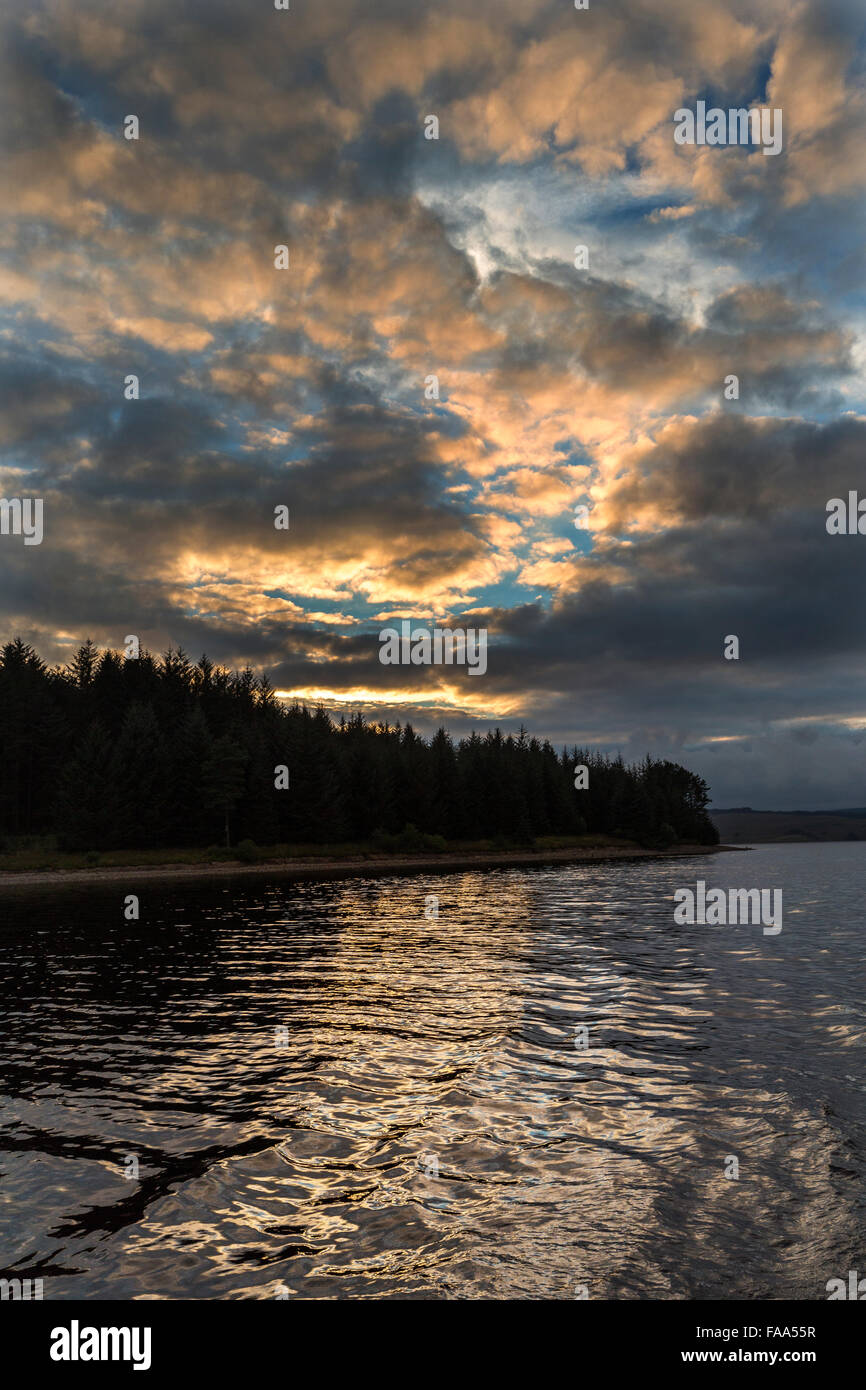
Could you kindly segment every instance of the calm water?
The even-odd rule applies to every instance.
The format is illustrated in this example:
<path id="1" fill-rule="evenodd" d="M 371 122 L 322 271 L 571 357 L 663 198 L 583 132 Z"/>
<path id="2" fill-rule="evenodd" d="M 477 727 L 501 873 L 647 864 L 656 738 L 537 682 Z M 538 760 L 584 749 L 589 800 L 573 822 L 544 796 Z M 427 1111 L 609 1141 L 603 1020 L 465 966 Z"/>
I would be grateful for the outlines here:
<path id="1" fill-rule="evenodd" d="M 46 1298 L 232 1298 L 526 1298 L 644 1298 L 826 1298 L 825 1281 L 866 1265 L 866 1016 L 863 963 L 866 844 L 770 847 L 714 858 L 310 884 L 240 880 L 208 892 L 153 885 L 141 889 L 142 921 L 123 921 L 123 889 L 0 900 L 0 980 L 4 1017 L 0 1151 L 0 1273 L 44 1277 Z M 703 877 L 710 885 L 783 888 L 783 933 L 764 937 L 759 927 L 675 926 L 672 892 Z M 439 894 L 439 920 L 424 919 L 426 893 Z M 575 1027 L 589 1026 L 589 1051 L 575 1050 Z M 726 1156 L 738 1157 L 739 1179 L 724 1178 Z M 139 1161 L 138 1179 L 123 1176 L 129 1154 Z"/>

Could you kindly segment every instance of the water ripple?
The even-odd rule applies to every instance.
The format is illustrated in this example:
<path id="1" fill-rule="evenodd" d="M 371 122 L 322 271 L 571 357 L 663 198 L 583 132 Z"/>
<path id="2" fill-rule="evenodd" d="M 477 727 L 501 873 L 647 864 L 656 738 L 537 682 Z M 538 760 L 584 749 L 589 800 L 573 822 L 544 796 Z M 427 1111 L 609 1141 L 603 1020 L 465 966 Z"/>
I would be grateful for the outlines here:
<path id="1" fill-rule="evenodd" d="M 862 845 L 774 847 L 702 861 L 648 861 L 322 884 L 227 882 L 209 890 L 146 887 L 141 923 L 126 924 L 115 892 L 75 900 L 51 893 L 2 905 L 0 972 L 4 1004 L 0 1183 L 0 1265 L 5 1275 L 44 1275 L 48 1298 L 577 1298 L 682 1298 L 825 1297 L 825 1283 L 863 1262 L 866 1014 L 862 984 Z M 700 877 L 722 887 L 761 884 L 785 889 L 785 929 L 775 938 L 753 929 L 675 926 L 672 892 Z M 439 895 L 439 919 L 424 918 L 425 896 Z M 733 1156 L 740 1176 L 724 1176 Z"/>

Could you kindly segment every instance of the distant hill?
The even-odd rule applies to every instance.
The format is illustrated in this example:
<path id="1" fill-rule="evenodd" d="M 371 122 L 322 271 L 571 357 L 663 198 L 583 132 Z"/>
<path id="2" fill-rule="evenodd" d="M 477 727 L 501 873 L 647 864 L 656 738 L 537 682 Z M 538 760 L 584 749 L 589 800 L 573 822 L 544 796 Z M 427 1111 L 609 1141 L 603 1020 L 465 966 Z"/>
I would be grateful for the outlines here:
<path id="1" fill-rule="evenodd" d="M 781 843 L 847 841 L 866 840 L 866 808 L 852 808 L 830 811 L 801 811 L 785 812 L 754 810 L 749 807 L 709 810 L 710 817 L 717 828 L 723 843 Z"/>

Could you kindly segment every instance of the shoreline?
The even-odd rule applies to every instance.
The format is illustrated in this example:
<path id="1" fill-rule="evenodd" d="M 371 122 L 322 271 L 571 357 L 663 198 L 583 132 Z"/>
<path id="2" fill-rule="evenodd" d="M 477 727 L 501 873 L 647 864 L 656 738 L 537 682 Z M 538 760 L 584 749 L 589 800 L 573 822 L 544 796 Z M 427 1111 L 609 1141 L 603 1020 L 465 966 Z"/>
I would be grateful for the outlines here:
<path id="1" fill-rule="evenodd" d="M 23 870 L 19 872 L 0 872 L 0 894 L 22 890 L 120 884 L 127 886 L 137 882 L 170 881 L 190 882 L 240 878 L 269 877 L 300 881 L 426 873 L 444 873 L 502 867 L 525 867 L 649 858 L 677 858 L 746 851 L 746 846 L 716 845 L 682 845 L 670 850 L 644 849 L 638 846 L 611 846 L 542 851 L 500 851 L 376 857 L 352 856 L 341 859 L 272 860 L 253 864 L 218 861 L 196 864 L 137 865 L 98 867 L 87 869 Z"/>

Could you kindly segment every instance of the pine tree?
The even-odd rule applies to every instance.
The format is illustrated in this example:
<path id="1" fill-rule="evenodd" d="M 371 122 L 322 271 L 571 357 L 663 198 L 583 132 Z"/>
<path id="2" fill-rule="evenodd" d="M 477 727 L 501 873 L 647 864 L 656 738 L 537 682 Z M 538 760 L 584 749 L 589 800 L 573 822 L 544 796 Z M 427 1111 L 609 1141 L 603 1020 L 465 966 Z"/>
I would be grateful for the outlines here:
<path id="1" fill-rule="evenodd" d="M 378 831 L 399 836 L 410 823 L 420 844 L 426 831 L 448 837 L 532 839 L 545 833 L 616 833 L 653 845 L 677 840 L 713 844 L 719 839 L 708 813 L 709 789 L 702 779 L 677 763 L 646 758 L 637 765 L 579 748 L 556 750 L 520 729 L 516 736 L 495 729 L 454 742 L 443 728 L 426 742 L 410 726 L 369 725 L 359 713 L 334 725 L 325 710 L 280 704 L 266 676 L 225 670 L 203 657 L 194 668 L 180 648 L 156 660 L 145 650 L 133 661 L 85 642 L 65 668 L 48 669 L 31 647 L 18 638 L 0 649 L 0 836 L 55 832 L 64 844 L 87 848 L 207 844 L 220 821 L 230 844 L 233 816 L 242 835 L 264 843 L 368 839 Z M 274 768 L 282 763 L 290 768 L 290 791 L 274 789 Z M 574 788 L 574 766 L 590 769 L 587 789 Z"/>
<path id="2" fill-rule="evenodd" d="M 154 847 L 165 841 L 166 769 L 164 743 L 151 705 L 136 703 L 129 706 L 114 748 L 111 767 L 117 811 L 112 836 L 117 845 L 141 848 Z"/>
<path id="3" fill-rule="evenodd" d="M 74 850 L 96 850 L 108 848 L 114 841 L 117 817 L 116 786 L 112 771 L 113 757 L 112 743 L 101 723 L 95 722 L 87 729 L 79 746 L 67 764 L 61 780 L 56 800 L 54 819 L 61 847 Z"/>
<path id="4" fill-rule="evenodd" d="M 221 812 L 224 820 L 226 847 L 231 846 L 230 818 L 231 813 L 244 791 L 247 756 L 243 748 L 239 747 L 236 739 L 226 734 L 215 741 L 202 769 L 202 785 L 204 804 Z"/>

